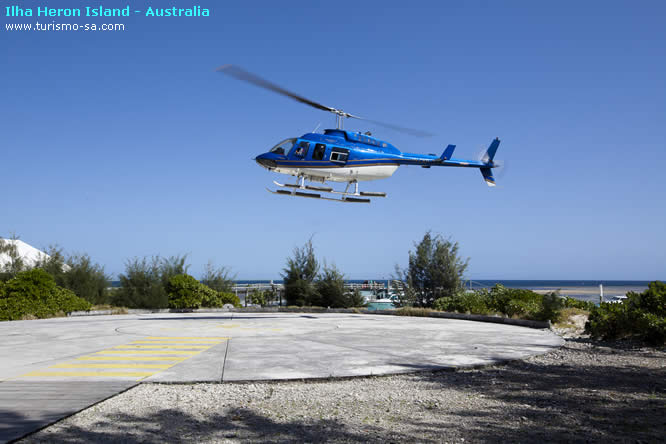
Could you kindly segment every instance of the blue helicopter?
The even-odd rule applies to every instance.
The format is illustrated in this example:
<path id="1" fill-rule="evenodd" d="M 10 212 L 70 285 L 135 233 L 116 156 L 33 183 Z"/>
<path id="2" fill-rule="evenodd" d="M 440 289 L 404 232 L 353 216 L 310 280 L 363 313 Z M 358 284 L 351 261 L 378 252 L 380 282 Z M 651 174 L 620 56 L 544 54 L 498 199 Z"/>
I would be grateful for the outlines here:
<path id="1" fill-rule="evenodd" d="M 284 140 L 265 153 L 258 155 L 254 160 L 261 166 L 271 171 L 298 177 L 296 184 L 274 182 L 278 190 L 266 189 L 271 193 L 285 195 L 353 203 L 370 203 L 370 197 L 386 197 L 386 193 L 380 192 L 359 191 L 358 182 L 388 178 L 402 165 L 413 165 L 429 168 L 435 166 L 478 168 L 488 186 L 495 187 L 495 180 L 492 169 L 501 166 L 493 160 L 501 140 L 494 139 L 479 161 L 452 158 L 455 145 L 448 145 L 441 155 L 404 153 L 389 143 L 372 137 L 370 132 L 362 133 L 343 130 L 343 122 L 345 118 L 362 120 L 419 137 L 430 136 L 427 132 L 363 118 L 313 101 L 291 92 L 234 65 L 220 66 L 217 71 L 291 98 L 320 110 L 331 112 L 336 115 L 336 129 L 327 129 L 321 134 L 315 132 Z M 335 190 L 327 185 L 328 181 L 347 183 L 344 191 Z"/>

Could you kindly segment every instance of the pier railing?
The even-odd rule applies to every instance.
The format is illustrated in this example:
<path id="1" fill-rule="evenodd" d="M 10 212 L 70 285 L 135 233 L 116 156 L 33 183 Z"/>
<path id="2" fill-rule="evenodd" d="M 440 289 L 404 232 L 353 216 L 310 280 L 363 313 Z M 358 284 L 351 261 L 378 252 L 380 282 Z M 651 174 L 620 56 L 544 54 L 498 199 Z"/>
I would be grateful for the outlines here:
<path id="1" fill-rule="evenodd" d="M 248 306 L 248 295 L 256 291 L 275 291 L 276 300 L 270 305 L 285 305 L 284 294 L 285 289 L 284 284 L 280 283 L 273 284 L 267 283 L 256 283 L 252 284 L 238 284 L 232 287 L 232 292 L 239 297 L 242 306 Z M 345 288 L 352 291 L 356 290 L 373 291 L 379 292 L 387 290 L 386 282 L 370 282 L 368 283 L 345 283 Z"/>

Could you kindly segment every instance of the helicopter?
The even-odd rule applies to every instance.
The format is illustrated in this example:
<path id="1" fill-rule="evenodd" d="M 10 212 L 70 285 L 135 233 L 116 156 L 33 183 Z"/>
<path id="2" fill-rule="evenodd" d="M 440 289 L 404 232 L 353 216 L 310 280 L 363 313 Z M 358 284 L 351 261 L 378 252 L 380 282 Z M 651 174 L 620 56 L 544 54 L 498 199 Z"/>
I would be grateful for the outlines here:
<path id="1" fill-rule="evenodd" d="M 234 65 L 222 65 L 217 71 L 288 97 L 317 109 L 333 113 L 336 117 L 336 129 L 324 129 L 323 134 L 314 132 L 286 139 L 277 144 L 267 152 L 255 157 L 256 163 L 270 171 L 295 176 L 298 180 L 294 183 L 273 182 L 279 189 L 266 189 L 274 194 L 353 203 L 370 203 L 372 197 L 387 197 L 385 192 L 359 191 L 359 182 L 389 178 L 401 165 L 412 165 L 424 168 L 439 167 L 453 167 L 478 168 L 488 186 L 493 188 L 496 184 L 492 169 L 501 166 L 493 160 L 500 143 L 499 137 L 494 139 L 479 160 L 453 159 L 454 145 L 448 145 L 440 156 L 429 154 L 404 153 L 388 142 L 376 138 L 369 132 L 361 133 L 343 129 L 344 119 L 349 118 L 365 121 L 397 131 L 420 137 L 433 136 L 427 132 L 359 117 L 338 109 L 326 106 L 296 94 Z M 348 184 L 343 191 L 333 189 L 327 182 L 340 182 Z"/>

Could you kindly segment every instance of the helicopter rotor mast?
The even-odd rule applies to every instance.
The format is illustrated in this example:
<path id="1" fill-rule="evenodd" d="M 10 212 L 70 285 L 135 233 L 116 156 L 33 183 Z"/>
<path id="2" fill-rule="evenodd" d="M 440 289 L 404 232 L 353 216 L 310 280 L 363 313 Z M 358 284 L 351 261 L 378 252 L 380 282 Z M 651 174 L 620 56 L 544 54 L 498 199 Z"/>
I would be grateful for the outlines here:
<path id="1" fill-rule="evenodd" d="M 365 121 L 397 131 L 409 134 L 418 137 L 431 137 L 433 134 L 427 132 L 373 120 L 354 115 L 341 110 L 323 105 L 287 90 L 279 86 L 245 70 L 235 65 L 228 64 L 218 67 L 216 71 L 250 83 L 254 85 L 277 93 L 317 109 L 330 112 L 336 114 L 336 128 L 342 130 L 345 117 Z"/>

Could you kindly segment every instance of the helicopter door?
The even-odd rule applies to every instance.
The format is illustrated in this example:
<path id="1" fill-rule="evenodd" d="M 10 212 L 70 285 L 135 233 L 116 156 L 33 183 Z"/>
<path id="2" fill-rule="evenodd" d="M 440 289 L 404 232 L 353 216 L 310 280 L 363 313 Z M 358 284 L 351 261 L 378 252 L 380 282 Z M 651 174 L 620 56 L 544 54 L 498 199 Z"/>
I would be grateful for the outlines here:
<path id="1" fill-rule="evenodd" d="M 324 144 L 318 143 L 317 145 L 316 143 L 312 156 L 312 160 L 317 161 L 323 161 L 326 150 L 326 145 Z"/>
<path id="2" fill-rule="evenodd" d="M 337 164 L 343 165 L 347 162 L 349 155 L 349 150 L 343 148 L 333 147 L 331 150 L 330 161 Z"/>

